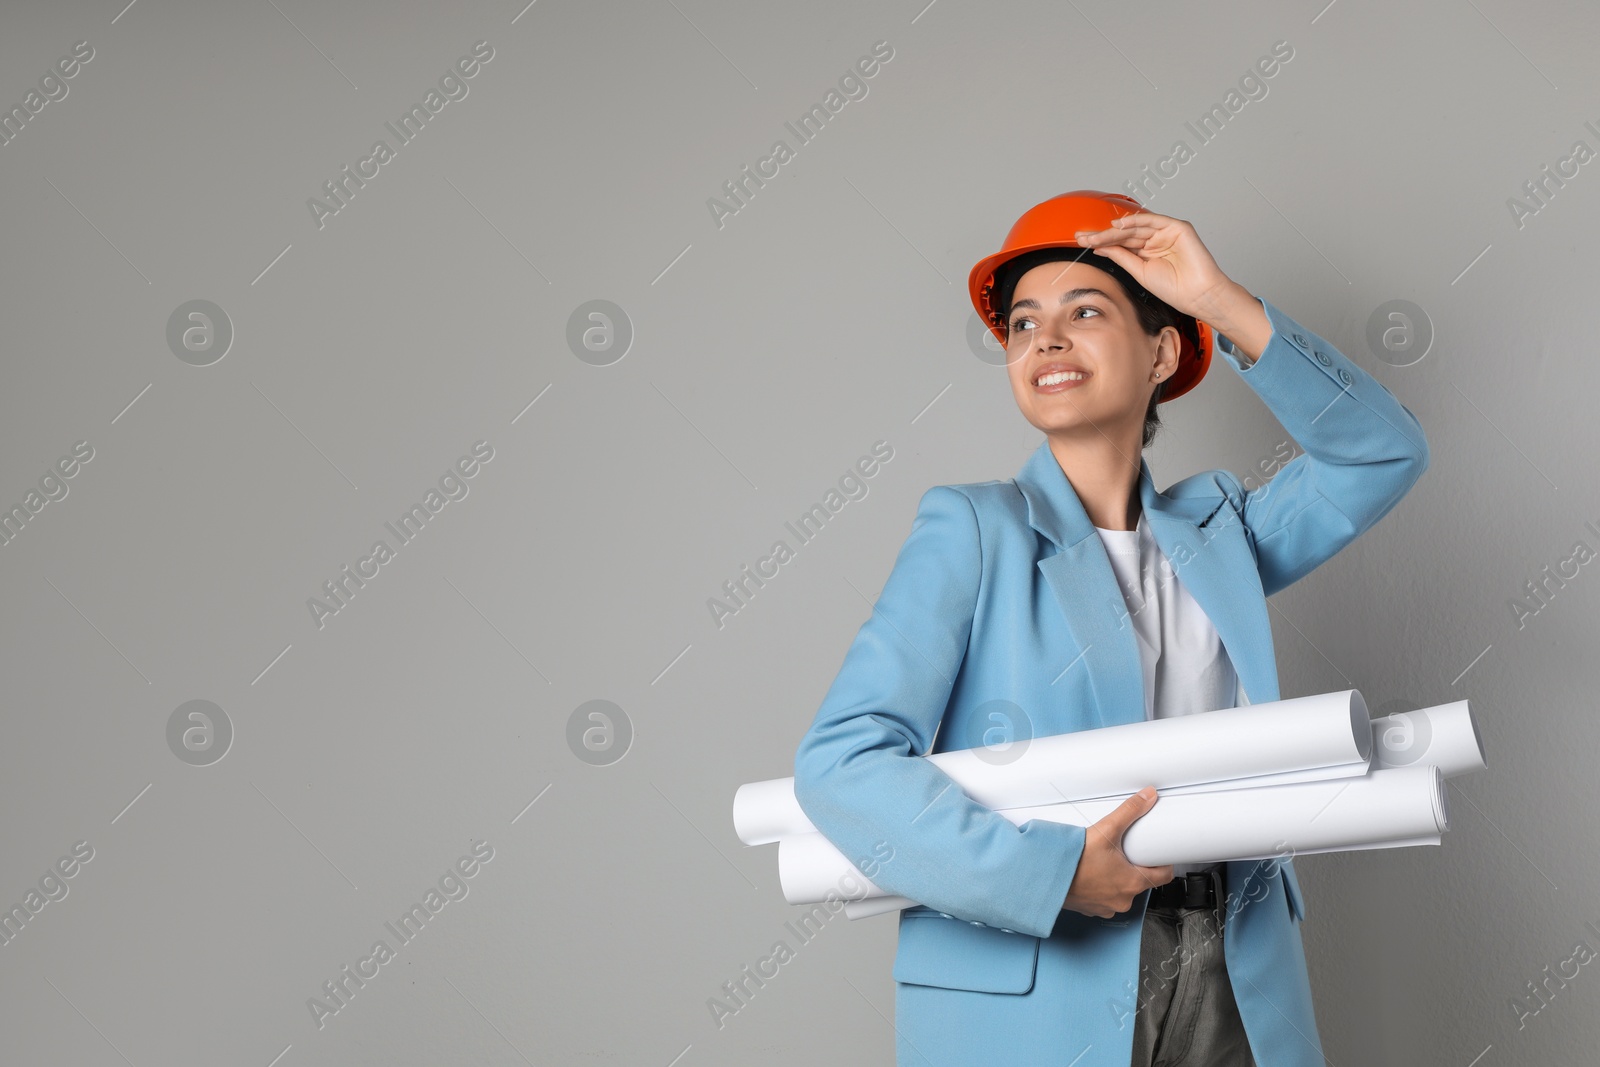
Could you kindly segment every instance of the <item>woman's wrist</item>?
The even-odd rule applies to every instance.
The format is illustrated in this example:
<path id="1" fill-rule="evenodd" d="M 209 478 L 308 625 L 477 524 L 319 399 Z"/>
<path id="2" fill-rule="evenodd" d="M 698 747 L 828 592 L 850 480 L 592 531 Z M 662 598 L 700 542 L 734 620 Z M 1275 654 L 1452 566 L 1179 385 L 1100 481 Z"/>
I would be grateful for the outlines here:
<path id="1" fill-rule="evenodd" d="M 1260 301 L 1241 285 L 1230 280 L 1213 295 L 1202 302 L 1200 312 L 1196 317 L 1207 324 L 1215 334 L 1223 334 L 1230 339 L 1248 364 L 1253 364 L 1261 355 L 1270 341 L 1273 329 Z"/>

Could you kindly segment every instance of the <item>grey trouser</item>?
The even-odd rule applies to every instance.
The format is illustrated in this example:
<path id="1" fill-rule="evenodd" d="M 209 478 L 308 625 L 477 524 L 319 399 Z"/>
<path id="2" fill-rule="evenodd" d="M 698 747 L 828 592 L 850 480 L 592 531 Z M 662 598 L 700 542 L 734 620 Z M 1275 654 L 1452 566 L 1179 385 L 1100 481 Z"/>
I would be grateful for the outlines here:
<path id="1" fill-rule="evenodd" d="M 1220 868 L 1212 872 L 1218 904 L 1212 908 L 1147 908 L 1142 929 L 1141 964 L 1134 1025 L 1135 1029 L 1131 1067 L 1255 1067 L 1225 967 L 1222 922 L 1226 901 Z"/>

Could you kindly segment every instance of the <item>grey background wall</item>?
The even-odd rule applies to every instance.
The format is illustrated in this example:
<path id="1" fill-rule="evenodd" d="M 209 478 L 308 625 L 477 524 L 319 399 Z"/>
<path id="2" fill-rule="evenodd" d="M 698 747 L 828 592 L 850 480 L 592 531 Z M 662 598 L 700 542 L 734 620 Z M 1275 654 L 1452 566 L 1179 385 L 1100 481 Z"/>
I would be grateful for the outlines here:
<path id="1" fill-rule="evenodd" d="M 1070 188 L 1120 189 L 1187 141 L 1192 153 L 1146 202 L 1193 223 L 1226 272 L 1366 365 L 1420 417 L 1433 466 L 1402 504 L 1359 542 L 1271 602 L 1284 695 L 1359 687 L 1376 712 L 1471 699 L 1492 766 L 1449 787 L 1454 823 L 1442 847 L 1302 858 L 1307 949 L 1328 1058 L 1335 1064 L 1575 1064 L 1600 1038 L 1600 981 L 1579 944 L 1600 951 L 1594 694 L 1600 512 L 1592 403 L 1600 18 L 1581 4 L 903 4 L 564 3 L 8 2 L 0 15 L 0 103 L 13 115 L 0 156 L 4 211 L 0 506 L 24 508 L 0 550 L 5 687 L 0 767 L 0 904 L 35 906 L 0 951 L 0 1033 L 15 1064 L 703 1064 L 893 1062 L 893 920 L 835 921 L 803 945 L 788 933 L 773 849 L 742 847 L 729 817 L 738 784 L 782 775 L 931 485 L 1012 476 L 1038 440 L 977 336 L 964 278 L 1024 208 Z M 1167 428 L 1148 454 L 1161 486 L 1213 466 L 1253 473 L 1287 438 L 1220 360 L 1201 389 L 1166 408 Z M 893 456 L 747 605 L 718 624 L 707 604 L 880 441 Z M 797 951 L 758 995 L 719 1024 L 707 1002 L 783 938 Z M 734 213 L 707 204 L 783 139 L 794 154 Z M 382 940 L 393 954 L 342 1007 L 323 991 Z M 787 128 L 834 89 L 847 101 L 809 143 Z M 1371 342 L 1393 301 L 1410 302 L 1411 347 Z M 438 910 L 408 943 L 388 928 L 432 889 Z M 1236 114 L 1205 144 L 1188 125 L 1233 93 Z M 433 91 L 427 122 L 405 142 L 388 128 Z M 323 588 L 361 565 L 369 576 L 340 606 Z M 416 504 L 430 517 L 407 542 L 390 530 Z M 1249 76 L 1281 41 L 1293 52 L 1268 79 Z M 840 80 L 878 47 L 873 76 Z"/>

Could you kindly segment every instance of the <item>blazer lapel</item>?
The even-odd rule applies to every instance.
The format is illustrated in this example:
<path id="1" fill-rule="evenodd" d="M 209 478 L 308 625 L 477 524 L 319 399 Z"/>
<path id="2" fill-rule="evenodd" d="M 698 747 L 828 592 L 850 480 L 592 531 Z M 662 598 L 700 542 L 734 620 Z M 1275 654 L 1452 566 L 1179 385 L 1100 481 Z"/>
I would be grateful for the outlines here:
<path id="1" fill-rule="evenodd" d="M 1127 616 L 1126 604 L 1108 556 L 1077 495 L 1048 446 L 1048 438 L 1040 444 L 1014 480 L 1027 501 L 1029 524 L 1055 545 L 1056 551 L 1035 564 L 1049 585 L 1078 649 L 1076 662 L 1061 664 L 1065 671 L 1086 670 L 1095 696 L 1099 725 L 1107 726 L 1144 720 L 1143 672 L 1136 637 Z"/>
<path id="2" fill-rule="evenodd" d="M 1102 542 L 1045 439 L 1014 478 L 1027 503 L 1029 525 L 1051 541 L 1058 551 L 1037 561 L 1081 654 L 1066 670 L 1087 670 L 1102 727 L 1145 720 L 1142 661 L 1123 595 Z M 1148 463 L 1141 458 L 1139 485 L 1141 505 L 1152 535 L 1186 588 L 1211 620 L 1252 703 L 1278 700 L 1275 662 L 1264 598 L 1248 583 L 1259 583 L 1257 564 L 1235 513 L 1210 497 L 1170 498 L 1156 491 Z"/>

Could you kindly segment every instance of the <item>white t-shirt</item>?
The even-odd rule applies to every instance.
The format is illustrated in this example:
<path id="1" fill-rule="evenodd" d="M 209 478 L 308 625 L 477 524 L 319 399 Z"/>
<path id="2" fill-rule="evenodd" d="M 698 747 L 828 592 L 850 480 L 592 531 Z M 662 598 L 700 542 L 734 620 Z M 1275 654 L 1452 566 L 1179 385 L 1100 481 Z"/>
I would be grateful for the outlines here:
<path id="1" fill-rule="evenodd" d="M 1206 712 L 1237 706 L 1238 678 L 1226 650 L 1207 615 L 1183 585 L 1150 530 L 1142 513 L 1134 531 L 1121 531 L 1096 527 L 1123 593 L 1140 652 L 1147 720 Z M 1213 864 L 1175 864 L 1175 875 L 1217 866 Z"/>

